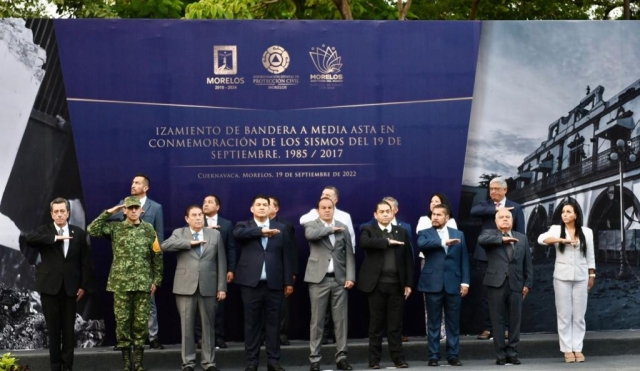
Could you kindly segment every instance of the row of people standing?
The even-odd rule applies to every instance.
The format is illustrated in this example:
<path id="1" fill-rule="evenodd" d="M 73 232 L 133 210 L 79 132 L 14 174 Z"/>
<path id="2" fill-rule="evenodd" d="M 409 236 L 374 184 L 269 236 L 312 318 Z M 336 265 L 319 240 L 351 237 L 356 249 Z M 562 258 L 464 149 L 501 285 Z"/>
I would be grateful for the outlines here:
<path id="1" fill-rule="evenodd" d="M 137 370 L 142 369 L 142 351 L 136 351 L 141 348 L 140 341 L 142 341 L 142 346 L 144 343 L 144 339 L 146 336 L 146 329 L 144 335 L 141 330 L 142 326 L 139 324 L 142 322 L 141 318 L 145 316 L 135 315 L 134 318 L 125 318 L 121 321 L 124 325 L 128 322 L 132 329 L 134 329 L 133 333 L 137 336 L 130 336 L 130 341 L 127 343 L 125 340 L 125 344 L 121 344 L 120 340 L 118 341 L 118 345 L 123 345 L 127 348 L 127 344 L 132 345 L 134 345 L 134 364 L 131 368 Z M 151 249 L 148 251 L 146 251 L 147 256 L 150 257 L 150 261 L 154 263 L 151 264 L 151 270 L 155 272 L 149 276 L 153 276 L 151 280 L 150 290 L 153 292 L 156 286 L 160 284 L 162 276 L 161 271 L 161 263 L 160 263 L 159 267 L 160 271 L 158 271 L 158 265 L 157 261 L 160 259 L 161 262 L 161 255 L 159 253 L 158 245 L 160 245 L 160 241 L 155 240 L 160 238 L 161 234 L 156 235 L 154 232 L 153 237 L 153 241 L 151 244 Z M 135 197 L 128 200 L 129 206 L 127 208 L 127 199 L 123 204 L 109 210 L 107 210 L 110 215 L 106 216 L 102 216 L 97 219 L 104 219 L 108 220 L 113 217 L 113 215 L 122 210 L 126 218 L 125 223 L 129 219 L 129 214 L 135 219 L 136 212 L 134 209 L 138 209 L 137 213 L 138 215 L 138 219 L 140 219 L 140 213 L 143 217 L 146 213 L 144 211 L 143 204 L 140 200 L 140 197 Z M 389 249 L 383 249 L 379 248 L 385 244 L 379 242 L 383 240 L 378 241 L 377 247 L 378 251 L 371 249 L 376 249 L 376 247 L 370 247 L 367 243 L 363 243 L 367 240 L 365 237 L 365 232 L 370 228 L 363 228 L 363 232 L 361 236 L 361 241 L 360 245 L 364 248 L 365 252 L 365 263 L 362 264 L 364 269 L 366 261 L 376 261 L 376 260 L 384 262 L 388 260 L 386 258 L 382 258 L 376 259 L 371 257 L 378 256 L 372 253 L 370 255 L 368 251 L 375 251 L 379 253 L 379 250 L 391 250 Z M 370 336 L 370 365 L 375 368 L 376 364 L 379 368 L 379 361 L 380 359 L 379 354 L 379 350 L 376 357 L 376 349 L 379 349 L 377 342 L 378 337 L 375 336 L 379 331 L 380 335 L 379 338 L 381 342 L 381 333 L 379 329 L 379 323 L 378 328 L 374 330 L 373 336 Z M 411 292 L 411 287 L 412 279 L 408 279 L 406 275 L 408 272 L 408 270 L 401 275 L 396 277 L 404 279 L 408 282 L 407 286 L 403 286 L 402 280 L 400 280 L 401 296 L 407 297 Z M 218 283 L 223 282 L 229 282 L 234 280 L 234 274 L 232 270 L 228 270 L 228 267 L 218 266 L 219 272 L 223 272 L 223 273 L 223 278 L 218 278 Z M 376 212 L 374 213 L 374 217 L 380 226 L 382 223 L 378 220 L 377 215 L 381 206 L 384 210 L 386 208 L 385 205 L 389 206 L 389 210 L 385 213 L 387 213 L 389 223 L 387 225 L 391 224 L 391 220 L 394 220 L 393 216 L 393 212 L 391 207 L 392 206 L 385 202 L 383 203 L 379 203 L 376 207 Z M 403 367 L 406 363 L 403 356 L 401 356 L 402 353 L 397 352 L 394 354 L 392 350 L 392 358 L 396 366 Z M 137 303 L 135 298 L 130 298 L 124 298 L 124 303 L 122 307 L 126 307 L 126 305 L 129 305 L 139 309 L 143 312 L 145 311 L 144 306 L 145 305 L 141 305 L 137 307 Z M 403 241 L 411 241 L 411 238 L 407 238 L 403 236 L 403 240 L 397 240 L 385 236 L 380 238 L 387 241 L 387 248 L 394 245 L 391 240 L 397 241 L 401 241 L 397 245 L 397 247 L 404 246 Z M 374 286 L 372 287 L 372 291 L 376 290 L 380 290 L 382 286 L 386 285 L 379 285 L 385 280 L 386 274 L 382 274 L 377 277 L 373 282 Z M 334 193 L 332 199 L 328 197 L 323 197 L 328 199 L 332 201 L 334 208 L 337 201 L 337 190 L 333 189 Z M 224 254 L 218 254 L 218 261 L 223 260 L 227 265 L 228 260 Z M 274 237 L 277 233 L 274 231 L 270 232 L 267 232 L 267 234 L 261 237 L 267 237 L 267 239 Z M 445 242 L 442 247 L 445 251 L 445 256 L 449 255 L 447 250 L 449 246 Z M 503 236 L 502 244 L 516 243 L 516 241 L 505 240 Z M 396 230 L 396 234 L 400 233 L 402 236 L 405 232 L 399 226 Z M 185 362 L 185 358 L 183 353 L 183 365 L 187 364 L 187 368 L 194 363 L 192 362 Z M 213 342 L 210 338 L 207 342 L 203 338 L 203 342 L 209 343 L 207 344 L 207 348 L 212 345 Z M 452 242 L 452 245 L 455 245 L 463 241 L 459 238 L 448 238 L 454 240 L 461 240 L 457 242 Z M 589 250 L 587 240 L 585 240 L 584 248 L 587 253 Z M 218 304 L 222 300 L 219 296 L 219 292 L 216 292 L 216 297 Z M 140 230 L 147 229 L 146 234 L 149 235 L 148 227 L 143 228 L 139 228 L 133 229 L 137 231 Z M 349 236 L 352 241 L 351 246 L 353 250 L 353 242 L 355 239 L 351 233 Z M 446 212 L 446 219 L 448 218 L 449 212 L 448 208 L 443 208 Z M 52 241 L 62 241 L 65 239 L 56 237 Z M 206 199 L 205 204 L 201 209 L 198 205 L 198 209 L 200 209 L 200 213 L 202 213 L 202 209 L 206 209 Z M 500 206 L 494 205 L 494 213 L 497 208 L 498 212 L 501 208 Z M 224 246 L 223 251 L 224 251 L 228 245 L 221 242 L 220 246 Z M 207 364 L 203 364 L 203 366 L 207 365 L 214 366 L 213 360 Z M 401 251 L 405 252 L 411 249 L 396 249 L 397 251 Z M 371 295 L 369 300 L 370 304 L 370 307 L 376 307 L 376 305 L 373 305 L 372 306 Z M 189 209 L 185 217 L 185 221 L 189 222 L 188 217 Z M 465 290 L 461 288 L 465 286 L 461 286 L 460 295 L 462 295 Z M 396 268 L 395 274 L 399 274 L 400 268 Z M 54 223 L 55 219 L 53 209 L 53 202 L 52 205 L 52 217 L 54 217 Z M 368 231 L 371 232 L 379 232 L 374 228 Z M 186 340 L 184 334 L 185 330 L 183 328 L 183 342 Z M 332 191 L 332 187 L 328 187 L 325 191 Z M 171 249 L 171 244 L 168 244 L 166 249 Z M 376 313 L 372 313 L 372 320 L 375 316 L 375 314 L 379 311 L 375 311 Z M 433 221 L 434 217 L 432 214 L 432 229 L 434 226 Z M 592 285 L 592 280 L 589 281 L 589 287 L 593 286 Z M 285 287 L 284 295 L 286 295 L 288 289 Z M 372 334 L 372 326 L 370 323 L 370 334 Z M 139 362 L 135 363 L 137 360 L 137 354 L 139 354 Z M 449 220 L 445 220 L 445 223 L 441 226 L 447 225 L 448 221 Z M 451 340 L 454 341 L 456 336 L 451 336 Z M 278 353 L 277 357 L 273 357 L 274 360 L 280 358 Z M 348 367 L 343 364 L 343 369 L 349 369 Z M 293 276 L 286 273 L 282 272 L 286 276 Z M 242 222 L 236 226 L 236 230 L 240 226 Z M 551 240 L 547 241 L 547 243 L 555 243 Z M 62 362 L 63 365 L 70 364 L 63 361 Z M 320 216 L 319 211 L 316 211 L 316 215 Z M 279 230 L 283 230 L 286 228 L 275 228 Z M 400 318 L 399 322 L 401 327 L 402 319 Z M 577 359 L 580 359 L 577 354 L 574 353 Z M 134 192 L 134 186 L 132 187 L 132 195 Z M 521 239 L 522 241 L 526 241 L 526 237 Z M 266 260 L 263 260 L 263 265 L 264 263 L 266 267 Z M 401 348 L 401 342 L 399 341 L 396 343 L 400 344 L 400 350 Z M 278 365 L 277 362 L 271 362 L 275 365 Z M 504 193 L 506 193 L 506 185 L 504 188 Z M 263 254 L 266 254 L 265 250 L 263 247 Z M 574 239 L 572 243 L 575 246 L 575 239 Z M 358 287 L 364 288 L 359 283 Z M 402 300 L 400 302 L 403 306 L 404 301 Z M 135 185 L 137 179 L 134 179 L 134 185 Z M 386 294 L 382 292 L 378 292 L 378 294 Z M 205 314 L 206 316 L 210 315 L 210 312 Z M 246 322 L 245 324 L 245 331 L 247 330 Z M 272 344 L 274 341 L 272 338 L 270 341 Z M 67 212 L 68 214 L 68 205 L 66 205 Z M 100 233 L 96 232 L 95 235 L 100 235 Z M 130 209 L 135 211 L 129 212 L 128 210 Z M 291 254 L 284 254 L 287 256 L 291 256 Z M 437 318 L 437 315 L 434 314 L 433 317 Z M 390 267 L 388 266 L 384 269 L 389 269 Z M 423 273 L 425 273 L 425 268 L 423 268 Z M 429 307 L 430 303 L 427 303 L 427 307 Z M 115 310 L 118 310 L 118 306 L 116 306 Z M 394 308 L 393 313 L 397 313 Z M 216 201 L 219 206 L 219 202 L 217 199 Z M 349 228 L 349 226 L 346 226 L 347 231 Z M 197 243 L 192 245 L 195 246 L 199 244 Z M 523 250 L 524 251 L 528 251 L 528 248 Z M 592 247 L 591 249 L 591 254 L 593 254 Z M 148 184 L 147 182 L 146 188 L 148 189 Z M 321 208 L 319 204 L 317 209 Z M 506 214 L 514 213 L 512 211 Z M 595 275 L 595 272 L 589 274 Z M 485 284 L 488 282 L 485 278 Z M 397 282 L 388 282 L 395 284 Z M 249 285 L 242 285 L 244 286 L 250 286 L 251 282 Z M 292 291 L 292 285 L 284 285 L 287 286 L 291 286 Z M 392 332 L 396 330 L 393 327 Z M 195 359 L 195 350 L 194 352 L 194 361 Z M 277 369 L 279 368 L 274 366 L 273 368 Z M 249 353 L 249 348 L 252 347 L 248 347 L 248 355 Z M 254 220 L 256 216 L 254 212 Z M 336 216 L 335 220 L 339 220 Z M 455 233 L 453 233 L 453 237 L 455 237 Z M 114 246 L 114 256 L 115 254 L 115 248 Z M 451 251 L 455 251 L 455 248 L 451 250 Z M 408 265 L 412 267 L 412 263 Z M 112 266 L 112 274 L 114 270 Z M 365 277 L 364 281 L 366 282 L 367 280 Z M 174 293 L 176 289 L 174 285 Z M 442 313 L 442 309 L 440 309 L 440 313 Z M 283 237 L 287 234 L 282 234 Z M 384 295 L 382 300 L 385 300 Z M 377 228 L 381 231 L 383 229 Z M 111 236 L 113 243 L 113 236 Z M 460 251 L 467 249 L 460 249 Z M 438 322 L 438 329 L 439 327 L 439 320 Z M 497 322 L 493 320 L 494 324 Z M 383 273 L 386 272 L 388 271 L 382 271 Z M 493 189 L 491 193 L 494 193 Z M 253 205 L 252 207 L 252 213 L 253 211 Z M 107 226 L 107 223 L 103 224 Z M 89 229 L 91 231 L 91 225 Z M 351 231 L 353 228 L 351 225 Z M 274 234 L 268 234 L 272 232 Z M 252 236 L 253 239 L 256 236 Z M 371 241 L 375 241 L 372 238 Z M 156 243 L 154 248 L 154 242 Z M 488 248 L 485 245 L 484 248 Z M 219 269 L 223 267 L 225 269 Z M 177 306 L 180 306 L 179 302 Z M 245 312 L 247 309 L 245 306 Z M 372 323 L 376 323 L 373 320 Z M 453 328 L 452 331 L 456 331 Z M 247 334 L 245 333 L 245 339 Z M 392 341 L 390 338 L 390 344 Z M 72 369 L 69 366 L 68 369 Z M 323 196 L 325 196 L 324 193 L 323 191 Z M 149 236 L 144 235 L 148 238 Z M 284 259 L 287 260 L 292 260 L 290 259 Z M 114 297 L 115 295 L 115 290 L 114 291 Z M 223 290 L 217 290 L 220 291 L 225 291 Z M 583 356 L 582 354 L 582 359 L 584 359 Z M 192 243 L 190 241 L 190 246 Z M 226 276 L 224 273 L 226 271 Z M 419 284 L 419 289 L 421 287 Z M 373 303 L 375 304 L 375 299 Z M 403 311 L 398 311 L 401 313 Z M 452 325 L 448 327 L 453 327 Z M 494 342 L 496 341 L 494 337 Z M 448 359 L 450 359 L 448 354 Z M 340 369 L 340 364 L 338 368 Z M 210 366 L 206 368 L 211 368 Z M 269 209 L 270 207 L 265 208 Z M 491 266 L 491 263 L 488 264 Z M 118 314 L 115 315 L 118 317 Z M 347 216 L 349 215 L 345 213 Z M 518 238 L 512 237 L 516 239 Z M 543 239 L 543 241 L 545 240 L 547 239 Z M 163 247 L 165 246 L 163 243 Z M 382 279 L 379 277 L 383 277 Z M 201 305 L 197 305 L 198 307 Z M 448 308 L 444 308 L 445 310 Z M 346 325 L 344 328 L 346 329 Z M 559 323 L 560 325 L 560 318 Z M 345 338 L 346 340 L 346 333 Z M 350 223 L 350 217 L 349 220 Z M 369 257 L 369 259 L 366 258 Z M 279 273 L 276 274 L 279 275 Z M 110 278 L 111 281 L 111 275 Z M 365 289 L 362 290 L 365 291 Z M 397 290 L 396 293 L 397 296 Z M 128 356 L 131 357 L 131 355 Z M 397 210 L 397 205 L 396 208 Z M 160 212 L 161 214 L 161 209 Z M 116 227 L 111 227 L 114 228 Z M 261 234 L 262 236 L 262 231 Z M 592 241 L 592 236 L 591 239 Z M 444 239 L 447 240 L 449 239 Z M 66 243 L 69 241 L 65 242 Z M 114 263 L 115 265 L 115 260 Z M 425 265 L 426 267 L 426 262 Z M 362 271 L 361 274 L 362 276 Z M 371 276 L 374 277 L 376 276 Z M 258 280 L 261 281 L 263 280 Z M 424 289 L 427 290 L 429 289 Z M 419 290 L 422 291 L 424 290 Z M 180 293 L 175 293 L 178 294 Z M 244 295 L 243 298 L 244 300 Z M 312 325 L 313 327 L 313 322 Z M 118 329 L 117 332 L 118 334 Z M 395 334 L 394 337 L 395 339 Z M 517 341 L 516 344 L 517 346 Z M 278 351 L 279 352 L 279 348 Z"/>

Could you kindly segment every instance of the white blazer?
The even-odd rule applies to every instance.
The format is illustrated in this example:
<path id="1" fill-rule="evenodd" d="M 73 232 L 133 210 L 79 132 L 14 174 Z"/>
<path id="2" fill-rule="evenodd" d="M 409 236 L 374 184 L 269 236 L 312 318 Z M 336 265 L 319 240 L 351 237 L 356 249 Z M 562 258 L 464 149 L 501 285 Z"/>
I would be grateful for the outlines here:
<path id="1" fill-rule="evenodd" d="M 576 248 L 569 244 L 565 244 L 564 252 L 562 254 L 559 249 L 559 243 L 554 244 L 556 248 L 556 258 L 553 277 L 560 280 L 573 281 L 588 280 L 589 269 L 595 269 L 595 260 L 593 238 L 593 233 L 591 229 L 583 226 L 582 231 L 585 237 L 586 241 L 580 241 L 581 245 L 586 242 L 586 256 L 583 255 L 579 246 Z M 548 231 L 540 235 L 537 242 L 542 245 L 548 245 L 543 242 L 548 237 L 560 238 L 561 229 L 561 225 L 552 225 Z M 566 231 L 565 236 L 569 236 Z"/>

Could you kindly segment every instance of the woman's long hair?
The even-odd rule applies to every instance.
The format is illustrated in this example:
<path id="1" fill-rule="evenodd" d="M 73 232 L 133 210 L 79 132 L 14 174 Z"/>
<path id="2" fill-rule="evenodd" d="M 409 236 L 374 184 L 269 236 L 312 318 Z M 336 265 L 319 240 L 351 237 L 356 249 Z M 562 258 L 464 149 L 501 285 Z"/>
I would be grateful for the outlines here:
<path id="1" fill-rule="evenodd" d="M 432 198 L 435 196 L 439 197 L 440 201 L 441 201 L 440 204 L 446 205 L 450 213 L 452 213 L 452 206 L 448 197 L 443 193 L 435 193 L 431 195 L 429 199 L 429 203 L 430 203 Z M 432 213 L 430 209 L 429 208 L 427 215 L 430 219 Z M 450 215 L 451 218 L 453 218 L 453 215 Z"/>
<path id="2" fill-rule="evenodd" d="M 576 216 L 575 223 L 576 232 L 578 235 L 580 242 L 580 249 L 584 257 L 586 257 L 586 239 L 584 234 L 582 230 L 583 221 L 582 214 L 579 210 L 579 206 L 576 201 L 570 200 L 565 201 L 562 205 L 561 211 L 565 206 L 570 206 L 573 210 Z M 566 238 L 565 230 L 566 226 L 563 221 L 562 225 L 560 237 L 562 239 Z M 565 244 L 559 244 L 559 251 L 564 254 Z"/>

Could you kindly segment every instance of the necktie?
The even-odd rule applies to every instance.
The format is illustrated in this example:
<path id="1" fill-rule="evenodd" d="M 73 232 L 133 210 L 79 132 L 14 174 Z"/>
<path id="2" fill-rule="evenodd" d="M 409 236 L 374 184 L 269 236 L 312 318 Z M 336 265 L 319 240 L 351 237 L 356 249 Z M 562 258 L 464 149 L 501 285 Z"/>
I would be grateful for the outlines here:
<path id="1" fill-rule="evenodd" d="M 506 248 L 509 260 L 510 262 L 514 257 L 514 245 L 512 241 L 511 243 L 507 245 L 507 248 Z M 507 233 L 503 233 L 503 237 L 512 237 Z"/>
<path id="2" fill-rule="evenodd" d="M 267 245 L 268 241 L 268 238 L 265 236 L 264 235 L 261 239 L 262 248 L 266 250 Z M 267 228 L 267 226 L 265 225 L 260 226 L 263 228 Z"/>
<path id="3" fill-rule="evenodd" d="M 496 202 L 495 204 L 496 208 L 500 208 L 501 207 L 501 203 L 500 202 Z"/>
<path id="4" fill-rule="evenodd" d="M 65 240 L 61 240 L 62 242 L 60 246 L 60 250 L 64 257 L 66 257 L 65 250 Z M 58 235 L 60 236 L 64 236 L 64 231 L 61 227 L 58 231 Z"/>
<path id="5" fill-rule="evenodd" d="M 201 250 L 201 244 L 197 244 L 195 249 L 199 256 L 201 256 L 202 251 Z M 193 236 L 195 241 L 199 241 L 199 233 L 197 232 L 192 234 L 194 235 Z"/>

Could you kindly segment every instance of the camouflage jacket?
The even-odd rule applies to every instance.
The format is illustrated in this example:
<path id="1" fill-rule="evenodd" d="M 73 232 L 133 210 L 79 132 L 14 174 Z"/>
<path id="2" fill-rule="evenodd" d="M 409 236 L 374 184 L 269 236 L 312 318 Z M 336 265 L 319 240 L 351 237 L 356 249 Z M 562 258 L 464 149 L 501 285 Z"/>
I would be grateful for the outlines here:
<path id="1" fill-rule="evenodd" d="M 113 260 L 109 275 L 107 286 L 107 291 L 113 292 L 120 291 L 143 291 L 150 292 L 152 283 L 159 287 L 162 283 L 163 271 L 163 263 L 161 251 L 156 238 L 156 233 L 152 225 L 143 221 L 137 226 L 126 220 L 119 222 L 109 222 L 110 213 L 104 211 L 86 228 L 90 236 L 110 238 L 112 242 L 113 254 Z"/>

